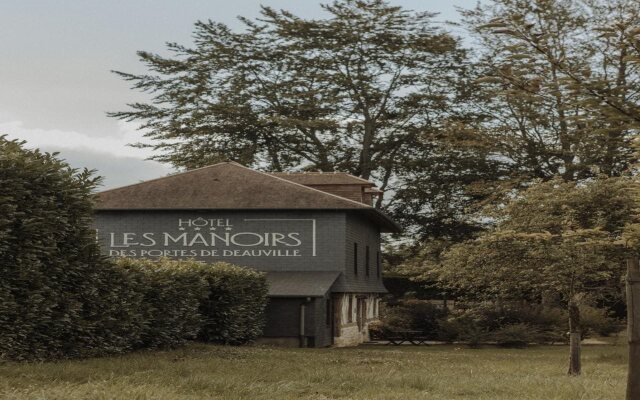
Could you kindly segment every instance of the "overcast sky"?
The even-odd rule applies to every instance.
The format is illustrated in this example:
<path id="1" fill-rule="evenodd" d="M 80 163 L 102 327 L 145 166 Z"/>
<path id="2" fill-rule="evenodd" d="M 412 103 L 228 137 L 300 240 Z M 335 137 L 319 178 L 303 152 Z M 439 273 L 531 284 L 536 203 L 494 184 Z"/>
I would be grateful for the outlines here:
<path id="1" fill-rule="evenodd" d="M 127 144 L 141 140 L 135 125 L 125 123 L 106 117 L 105 112 L 124 110 L 127 103 L 145 99 L 109 71 L 145 72 L 134 53 L 139 50 L 164 53 L 164 42 L 191 43 L 191 34 L 194 21 L 210 19 L 223 22 L 239 30 L 236 16 L 257 16 L 260 4 L 291 11 L 303 17 L 321 17 L 322 11 L 317 0 L 74 0 L 0 0 L 0 132 L 10 137 L 26 140 L 29 146 L 59 152 L 72 166 L 96 169 L 105 179 L 105 187 L 114 187 L 162 176 L 172 171 L 169 166 L 146 160 L 150 153 L 146 150 L 131 148 Z M 391 0 L 390 2 L 413 10 L 441 12 L 436 21 L 458 20 L 456 6 L 472 8 L 477 0 Z"/>

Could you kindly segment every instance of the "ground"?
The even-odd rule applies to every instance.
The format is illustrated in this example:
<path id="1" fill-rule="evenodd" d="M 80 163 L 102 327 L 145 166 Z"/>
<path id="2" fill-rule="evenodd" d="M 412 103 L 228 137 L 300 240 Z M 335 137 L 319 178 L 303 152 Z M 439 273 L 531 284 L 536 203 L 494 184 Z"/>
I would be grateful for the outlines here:
<path id="1" fill-rule="evenodd" d="M 623 344 L 583 346 L 583 376 L 575 378 L 565 376 L 569 349 L 564 346 L 538 346 L 523 350 L 490 348 L 470 349 L 460 346 L 387 346 L 375 345 L 336 349 L 291 349 L 260 347 L 226 347 L 213 345 L 193 344 L 183 348 L 170 351 L 141 352 L 118 357 L 49 363 L 18 364 L 8 363 L 0 364 L 0 399 L 129 399 L 178 400 L 213 399 L 269 399 L 403 399 L 448 399 L 501 400 L 624 399 L 626 372 L 626 348 Z"/>

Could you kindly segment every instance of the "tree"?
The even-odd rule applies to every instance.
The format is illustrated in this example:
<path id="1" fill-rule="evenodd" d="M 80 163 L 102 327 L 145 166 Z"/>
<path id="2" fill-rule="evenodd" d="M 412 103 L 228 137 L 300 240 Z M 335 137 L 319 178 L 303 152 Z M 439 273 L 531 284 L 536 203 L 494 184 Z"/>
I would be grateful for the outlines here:
<path id="1" fill-rule="evenodd" d="M 168 44 L 169 58 L 141 51 L 137 54 L 151 72 L 140 75 L 117 72 L 136 89 L 153 95 L 152 102 L 130 104 L 130 110 L 110 113 L 111 117 L 140 122 L 152 144 L 142 145 L 157 150 L 152 159 L 189 169 L 228 159 L 265 170 L 297 170 L 345 171 L 376 182 L 387 194 L 385 198 L 389 210 L 397 213 L 402 221 L 423 233 L 444 224 L 443 231 L 463 229 L 441 220 L 463 213 L 458 207 L 440 207 L 444 199 L 464 196 L 467 184 L 477 178 L 489 180 L 496 174 L 491 170 L 468 174 L 458 180 L 456 170 L 463 171 L 470 165 L 486 165 L 491 169 L 496 161 L 485 162 L 486 152 L 481 146 L 454 154 L 450 148 L 461 148 L 462 141 L 452 137 L 464 132 L 465 111 L 458 104 L 470 96 L 465 77 L 470 69 L 458 40 L 434 25 L 432 13 L 408 11 L 381 0 L 341 0 L 322 6 L 328 17 L 323 19 L 304 19 L 287 12 L 264 7 L 258 20 L 241 19 L 245 28 L 243 32 L 233 32 L 225 25 L 209 21 L 196 22 L 193 48 L 173 43 Z M 403 213 L 407 200 L 417 190 L 422 195 L 411 204 L 412 213 Z M 417 212 L 425 216 L 418 224 L 414 216 Z M 447 174 L 449 182 L 437 179 L 439 174 Z M 425 192 L 423 183 L 439 190 Z M 376 206 L 384 205 L 380 197 Z M 421 186 L 414 185 L 418 176 Z"/>
<path id="2" fill-rule="evenodd" d="M 636 2 L 591 0 L 584 2 L 573 0 L 548 1 L 496 0 L 488 4 L 464 12 L 467 24 L 479 39 L 481 54 L 479 64 L 483 70 L 479 83 L 483 85 L 486 96 L 479 111 L 495 116 L 486 120 L 485 126 L 490 129 L 503 155 L 519 165 L 523 175 L 546 179 L 559 173 L 566 180 L 579 180 L 599 174 L 619 177 L 637 159 L 630 148 L 636 124 L 639 79 L 637 66 L 630 55 L 635 46 L 629 35 L 640 21 L 640 7 Z"/>
<path id="3" fill-rule="evenodd" d="M 511 8 L 509 12 L 495 13 L 488 23 L 477 27 L 490 32 L 495 36 L 505 37 L 518 48 L 549 63 L 558 74 L 565 89 L 574 99 L 575 109 L 584 109 L 586 115 L 591 116 L 591 130 L 586 132 L 594 137 L 592 148 L 604 149 L 598 159 L 600 171 L 614 176 L 620 168 L 637 162 L 638 156 L 632 152 L 633 146 L 631 139 L 635 138 L 640 122 L 639 94 L 640 90 L 640 28 L 640 6 L 637 2 L 624 0 L 605 1 L 599 0 L 589 0 L 581 3 L 573 1 L 554 2 L 536 1 L 529 7 Z M 640 286 L 636 281 L 640 272 L 637 251 L 627 259 L 627 298 L 629 350 L 629 374 L 626 397 L 630 400 L 640 397 L 640 366 L 636 360 L 640 354 L 640 315 L 633 299 L 640 297 Z M 589 62 L 576 62 L 564 52 L 554 52 L 557 37 L 554 33 L 564 27 L 560 25 L 550 26 L 531 22 L 532 15 L 544 15 L 554 17 L 559 8 L 572 8 L 582 15 L 582 33 L 573 37 L 582 39 L 581 47 Z M 637 243 L 632 234 L 629 243 Z M 630 231 L 636 230 L 633 226 L 629 226 Z M 519 87 L 527 88 L 526 84 Z"/>
<path id="4" fill-rule="evenodd" d="M 635 198 L 629 194 L 629 182 L 621 178 L 603 178 L 580 184 L 556 179 L 534 185 L 491 216 L 498 221 L 495 229 L 473 240 L 451 246 L 442 256 L 438 263 L 430 262 L 422 271 L 426 278 L 439 280 L 441 284 L 470 298 L 493 301 L 514 300 L 541 301 L 543 296 L 553 295 L 563 302 L 569 311 L 570 355 L 569 375 L 580 375 L 580 306 L 587 297 L 618 290 L 624 273 L 625 248 L 619 244 L 625 226 L 634 221 Z"/>

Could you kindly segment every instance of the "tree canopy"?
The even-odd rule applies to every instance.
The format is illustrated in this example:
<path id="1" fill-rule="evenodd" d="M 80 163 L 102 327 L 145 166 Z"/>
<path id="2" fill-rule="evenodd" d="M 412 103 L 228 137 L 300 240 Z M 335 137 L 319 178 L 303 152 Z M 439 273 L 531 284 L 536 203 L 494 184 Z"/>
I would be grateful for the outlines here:
<path id="1" fill-rule="evenodd" d="M 536 184 L 490 215 L 497 221 L 495 228 L 476 239 L 453 245 L 440 254 L 436 260 L 428 257 L 424 261 L 414 260 L 413 267 L 422 272 L 425 279 L 438 281 L 441 286 L 454 290 L 459 297 L 473 300 L 542 302 L 545 297 L 555 299 L 569 308 L 569 324 L 572 334 L 572 350 L 579 354 L 580 328 L 580 306 L 586 301 L 607 296 L 620 296 L 623 276 L 625 272 L 624 263 L 628 250 L 621 242 L 625 228 L 636 220 L 637 200 L 630 190 L 630 182 L 622 178 L 602 178 L 583 183 L 567 182 L 557 179 Z M 570 373 L 580 373 L 579 355 L 571 362 Z"/>
<path id="2" fill-rule="evenodd" d="M 478 65 L 483 75 L 479 80 L 485 101 L 478 103 L 478 112 L 491 115 L 482 122 L 489 135 L 495 138 L 496 146 L 527 176 L 547 179 L 559 174 L 566 180 L 578 180 L 597 175 L 620 176 L 638 159 L 633 153 L 631 143 L 639 123 L 638 108 L 640 77 L 638 73 L 638 25 L 640 21 L 640 4 L 625 0 L 553 1 L 495 0 L 464 12 L 466 25 L 478 40 L 479 56 Z"/>
<path id="3" fill-rule="evenodd" d="M 487 156 L 491 148 L 475 132 L 466 128 L 467 114 L 461 106 L 472 94 L 467 56 L 458 39 L 436 25 L 432 13 L 408 11 L 381 0 L 345 0 L 322 5 L 328 17 L 321 19 L 304 19 L 287 12 L 263 6 L 260 19 L 252 20 L 241 18 L 245 29 L 237 33 L 225 25 L 211 21 L 199 21 L 195 27 L 193 47 L 169 43 L 167 57 L 142 51 L 138 53 L 150 73 L 138 75 L 118 72 L 134 89 L 151 93 L 152 102 L 130 104 L 130 110 L 110 113 L 114 117 L 140 123 L 156 152 L 153 159 L 189 169 L 225 160 L 232 160 L 264 170 L 300 170 L 345 171 L 376 182 L 386 193 L 385 202 L 380 198 L 377 205 L 385 207 L 416 232 L 440 235 L 458 235 L 471 228 L 468 221 L 462 221 L 462 208 L 485 193 L 477 189 L 468 191 L 467 186 L 475 182 L 488 181 L 500 174 L 498 161 Z"/>

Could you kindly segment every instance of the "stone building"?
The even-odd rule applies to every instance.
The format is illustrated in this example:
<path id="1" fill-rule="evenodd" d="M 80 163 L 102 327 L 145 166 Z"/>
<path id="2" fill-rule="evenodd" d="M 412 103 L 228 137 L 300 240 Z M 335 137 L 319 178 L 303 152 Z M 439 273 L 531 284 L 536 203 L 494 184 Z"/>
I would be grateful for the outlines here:
<path id="1" fill-rule="evenodd" d="M 371 204 L 381 192 L 369 181 L 344 173 L 266 173 L 253 170 L 232 161 L 106 191 L 97 194 L 95 223 L 100 241 L 106 255 L 148 258 L 164 257 L 197 259 L 206 262 L 224 261 L 264 271 L 270 286 L 266 325 L 262 342 L 304 347 L 344 346 L 355 345 L 368 339 L 367 324 L 378 317 L 379 296 L 386 291 L 381 281 L 380 232 L 399 232 L 399 226 Z"/>

